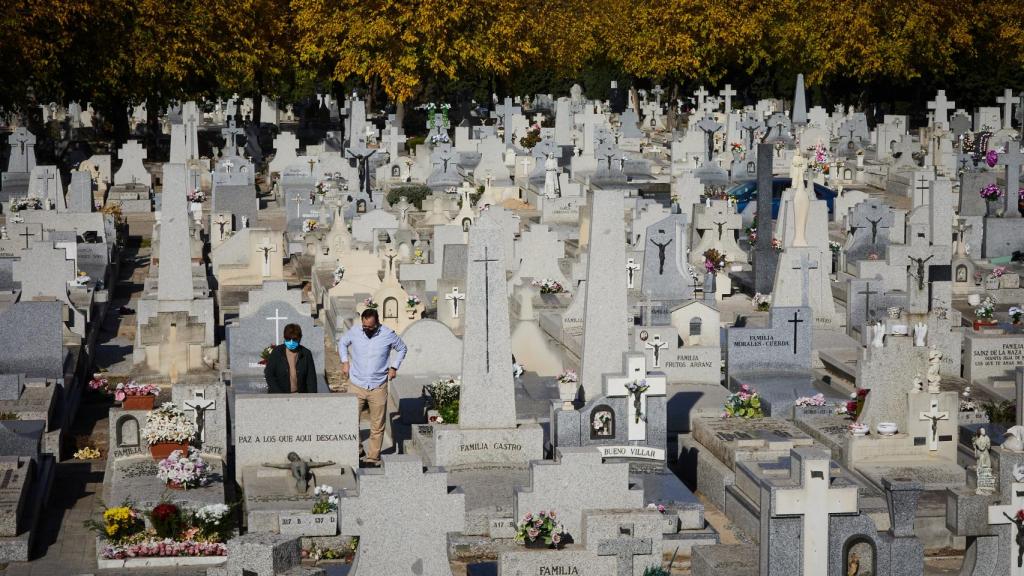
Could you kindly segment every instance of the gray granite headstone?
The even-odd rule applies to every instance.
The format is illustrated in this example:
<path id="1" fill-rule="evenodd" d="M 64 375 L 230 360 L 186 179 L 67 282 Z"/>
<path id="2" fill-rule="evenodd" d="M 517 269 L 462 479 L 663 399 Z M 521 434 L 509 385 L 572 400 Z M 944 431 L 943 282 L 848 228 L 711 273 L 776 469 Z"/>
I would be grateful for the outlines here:
<path id="1" fill-rule="evenodd" d="M 55 379 L 64 377 L 63 319 L 62 303 L 54 301 L 23 301 L 11 305 L 6 310 L 0 311 L 0 350 L 5 351 L 0 356 L 0 373 L 11 374 L 23 373 L 28 377 Z"/>
<path id="2" fill-rule="evenodd" d="M 71 181 L 69 185 L 67 197 L 68 211 L 81 213 L 88 212 L 92 212 L 94 205 L 92 193 L 92 181 L 91 176 L 88 172 L 76 171 L 71 172 Z"/>
<path id="3" fill-rule="evenodd" d="M 384 455 L 382 469 L 361 469 L 358 473 L 358 494 L 345 494 L 339 505 L 342 534 L 360 536 L 359 546 L 352 567 L 352 576 L 363 576 L 419 574 L 434 576 L 451 576 L 451 570 L 447 553 L 448 533 L 464 531 L 465 522 L 465 496 L 460 489 L 449 490 L 447 472 L 424 469 L 421 459 L 411 455 Z"/>
<path id="4" fill-rule="evenodd" d="M 159 241 L 158 298 L 163 301 L 174 301 L 191 300 L 193 296 L 191 253 L 191 240 L 189 230 L 191 217 L 186 208 L 186 194 L 188 170 L 184 164 L 165 164 L 163 174 L 163 198 L 159 231 Z"/>
<path id="5" fill-rule="evenodd" d="M 849 262 L 868 259 L 870 254 L 875 254 L 878 259 L 883 259 L 890 242 L 890 229 L 894 223 L 893 213 L 887 205 L 876 199 L 870 199 L 855 206 L 851 211 L 849 218 L 849 225 L 854 234 L 846 251 L 846 255 Z"/>
<path id="6" fill-rule="evenodd" d="M 686 216 L 681 214 L 672 214 L 664 219 L 647 227 L 642 279 L 642 291 L 646 298 L 661 301 L 679 301 L 693 298 L 693 290 L 690 278 L 684 267 L 688 249 Z"/>
<path id="7" fill-rule="evenodd" d="M 768 327 L 763 328 L 743 327 L 731 327 L 727 329 L 728 363 L 729 374 L 755 371 L 810 371 L 811 337 L 813 318 L 810 307 L 775 307 L 770 310 Z"/>

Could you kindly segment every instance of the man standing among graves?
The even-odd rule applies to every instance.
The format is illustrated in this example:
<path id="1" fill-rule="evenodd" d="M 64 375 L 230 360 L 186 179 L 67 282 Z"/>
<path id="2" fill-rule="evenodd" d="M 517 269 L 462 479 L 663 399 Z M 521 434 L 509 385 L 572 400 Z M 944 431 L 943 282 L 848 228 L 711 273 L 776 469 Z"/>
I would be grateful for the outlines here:
<path id="1" fill-rule="evenodd" d="M 343 373 L 350 382 L 359 400 L 358 405 L 360 413 L 365 405 L 369 413 L 370 423 L 369 447 L 365 448 L 365 462 L 372 466 L 379 465 L 380 452 L 384 434 L 388 393 L 388 382 L 394 379 L 407 351 L 406 345 L 393 330 L 380 324 L 377 309 L 368 308 L 361 313 L 361 325 L 352 327 L 339 339 L 338 346 Z M 391 350 L 395 350 L 395 358 L 391 360 Z"/>
<path id="2" fill-rule="evenodd" d="M 264 372 L 269 393 L 317 393 L 316 369 L 312 352 L 300 344 L 302 336 L 301 326 L 294 324 L 289 324 L 284 327 L 283 334 L 284 343 L 274 347 L 269 356 Z"/>

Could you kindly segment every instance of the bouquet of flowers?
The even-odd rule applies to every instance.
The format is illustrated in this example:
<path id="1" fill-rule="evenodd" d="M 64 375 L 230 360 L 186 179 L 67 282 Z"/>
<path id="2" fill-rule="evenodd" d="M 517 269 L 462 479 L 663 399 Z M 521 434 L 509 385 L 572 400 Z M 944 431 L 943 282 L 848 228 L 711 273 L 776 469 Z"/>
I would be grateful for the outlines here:
<path id="1" fill-rule="evenodd" d="M 191 439 L 196 433 L 197 429 L 195 423 L 180 409 L 171 402 L 167 402 L 150 412 L 149 417 L 143 431 L 143 436 L 150 446 L 161 442 L 185 442 Z"/>
<path id="2" fill-rule="evenodd" d="M 371 297 L 367 297 L 369 298 L 364 299 L 362 303 L 363 303 L 365 309 L 377 309 L 378 305 Z"/>
<path id="3" fill-rule="evenodd" d="M 841 248 L 841 246 L 839 242 L 831 241 L 829 241 L 828 245 L 830 250 L 832 254 L 838 254 Z"/>
<path id="4" fill-rule="evenodd" d="M 540 140 L 541 127 L 539 123 L 533 123 L 527 131 L 525 136 L 523 136 L 519 141 L 521 147 L 530 150 L 535 147 Z"/>
<path id="5" fill-rule="evenodd" d="M 419 297 L 415 295 L 409 295 L 406 302 L 407 308 L 414 309 L 420 305 L 421 301 Z"/>
<path id="6" fill-rule="evenodd" d="M 979 192 L 979 196 L 983 199 L 989 202 L 993 202 L 996 201 L 1003 196 L 1003 190 L 995 183 L 984 186 Z"/>
<path id="7" fill-rule="evenodd" d="M 558 383 L 571 383 L 575 384 L 579 382 L 578 374 L 573 370 L 567 369 L 562 371 L 559 375 L 557 379 Z"/>
<path id="8" fill-rule="evenodd" d="M 260 359 L 258 364 L 265 366 L 269 360 L 270 355 L 275 347 L 275 345 L 269 345 L 262 350 L 260 354 Z"/>
<path id="9" fill-rule="evenodd" d="M 166 458 L 159 462 L 157 476 L 161 480 L 165 482 L 170 486 L 181 489 L 188 489 L 203 486 L 207 482 L 208 466 L 199 454 L 198 450 L 190 447 L 185 454 L 182 450 L 175 450 Z"/>
<path id="10" fill-rule="evenodd" d="M 550 546 L 559 547 L 565 534 L 564 529 L 556 520 L 557 514 L 553 510 L 548 512 L 541 511 L 535 516 L 531 513 L 526 513 L 516 531 L 515 542 L 524 544 L 538 542 Z"/>
<path id="11" fill-rule="evenodd" d="M 757 238 L 757 232 L 758 228 L 756 223 L 745 229 L 749 244 L 753 246 L 756 242 Z"/>
<path id="12" fill-rule="evenodd" d="M 707 273 L 716 273 L 724 269 L 726 263 L 726 255 L 719 252 L 717 249 L 712 248 L 704 251 L 704 266 Z"/>
<path id="13" fill-rule="evenodd" d="M 999 278 L 1003 276 L 1007 270 L 1007 266 L 995 266 L 988 277 L 993 278 Z"/>
<path id="14" fill-rule="evenodd" d="M 229 514 L 231 508 L 225 504 L 209 504 L 195 511 L 192 517 L 193 524 L 198 530 L 199 537 L 207 541 L 224 542 L 230 537 L 234 527 Z"/>
<path id="15" fill-rule="evenodd" d="M 102 523 L 91 519 L 84 524 L 98 533 L 107 540 L 114 543 L 121 543 L 146 530 L 142 515 L 127 502 L 120 506 L 108 508 L 102 513 Z"/>
<path id="16" fill-rule="evenodd" d="M 333 272 L 333 280 L 335 286 L 339 284 L 342 280 L 344 276 L 346 269 L 340 262 Z"/>
<path id="17" fill-rule="evenodd" d="M 326 485 L 315 486 L 314 495 L 316 500 L 312 508 L 312 514 L 326 514 L 337 510 L 339 499 L 334 493 L 333 487 Z"/>
<path id="18" fill-rule="evenodd" d="M 742 154 L 745 150 L 743 144 L 738 142 L 733 142 L 730 147 L 730 151 L 733 153 L 738 153 Z"/>
<path id="19" fill-rule="evenodd" d="M 851 394 L 851 400 L 846 403 L 846 413 L 854 419 L 858 418 L 868 395 L 870 389 L 860 388 L 856 392 Z"/>
<path id="20" fill-rule="evenodd" d="M 825 174 L 829 174 L 829 166 L 831 161 L 827 147 L 819 141 L 815 146 L 815 150 L 813 158 L 811 162 L 811 169 L 819 173 Z"/>
<path id="21" fill-rule="evenodd" d="M 88 386 L 90 390 L 106 392 L 108 390 L 109 382 L 107 378 L 102 377 L 102 375 L 97 373 L 98 374 L 94 374 L 93 378 L 89 381 Z"/>
<path id="22" fill-rule="evenodd" d="M 31 197 L 29 198 L 24 198 L 15 200 L 10 203 L 10 212 L 15 213 L 24 210 L 38 210 L 42 208 L 42 199 Z"/>
<path id="23" fill-rule="evenodd" d="M 756 293 L 753 298 L 752 302 L 758 311 L 766 311 L 770 308 L 771 300 L 771 295 L 767 295 L 759 293 Z"/>
<path id="24" fill-rule="evenodd" d="M 460 380 L 456 378 L 448 378 L 434 381 L 424 387 L 424 392 L 427 397 L 429 406 L 439 413 L 432 423 L 457 423 L 458 418 L 461 384 Z"/>
<path id="25" fill-rule="evenodd" d="M 142 396 L 151 395 L 155 396 L 159 395 L 160 388 L 152 384 L 139 384 L 134 381 L 130 381 L 126 383 L 118 383 L 114 390 L 114 396 L 115 400 L 120 402 L 129 396 Z"/>
<path id="26" fill-rule="evenodd" d="M 319 222 L 315 219 L 307 219 L 303 222 L 302 229 L 303 233 L 308 233 L 316 231 L 319 229 Z"/>
<path id="27" fill-rule="evenodd" d="M 991 168 L 996 166 L 998 162 L 999 154 L 995 149 L 988 151 L 985 156 L 985 160 L 987 165 Z"/>
<path id="28" fill-rule="evenodd" d="M 326 181 L 321 180 L 316 184 L 315 189 L 316 194 L 323 196 L 328 192 L 329 185 Z"/>
<path id="29" fill-rule="evenodd" d="M 795 405 L 799 407 L 822 406 L 826 405 L 825 397 L 821 392 L 810 397 L 804 396 L 797 399 L 796 398 Z"/>
<path id="30" fill-rule="evenodd" d="M 1021 321 L 1023 315 L 1024 317 L 1024 310 L 1019 306 L 1011 306 L 1008 311 L 1009 316 L 1013 324 L 1019 324 Z"/>
<path id="31" fill-rule="evenodd" d="M 771 248 L 777 252 L 782 252 L 783 248 L 782 242 L 777 238 L 773 237 L 771 243 Z"/>
<path id="32" fill-rule="evenodd" d="M 200 190 L 195 190 L 187 193 L 187 198 L 188 202 L 193 203 L 201 203 L 206 200 L 206 196 L 204 192 Z"/>
<path id="33" fill-rule="evenodd" d="M 180 533 L 182 524 L 182 514 L 180 509 L 176 505 L 167 502 L 156 505 L 148 514 L 151 523 L 158 537 L 173 539 Z"/>
<path id="34" fill-rule="evenodd" d="M 726 400 L 724 406 L 723 418 L 729 418 L 736 417 L 748 419 L 761 418 L 763 414 L 761 406 L 761 400 L 759 394 L 748 385 L 743 384 L 738 392 L 729 395 Z"/>
<path id="35" fill-rule="evenodd" d="M 423 250 L 419 248 L 415 248 L 413 255 L 413 263 L 425 263 L 425 258 Z"/>
<path id="36" fill-rule="evenodd" d="M 89 460 L 101 458 L 101 454 L 99 450 L 91 447 L 85 447 L 80 449 L 73 454 L 73 458 L 77 460 Z"/>
<path id="37" fill-rule="evenodd" d="M 563 286 L 557 281 L 550 279 L 544 279 L 540 280 L 533 280 L 532 285 L 540 288 L 540 294 L 554 294 L 565 293 L 567 292 Z"/>
<path id="38" fill-rule="evenodd" d="M 632 381 L 625 384 L 626 389 L 633 397 L 633 403 L 635 415 L 635 423 L 639 423 L 642 418 L 646 421 L 645 415 L 641 413 L 641 402 L 642 394 L 650 389 L 645 378 L 637 381 Z"/>
<path id="39" fill-rule="evenodd" d="M 995 300 L 991 295 L 987 295 L 978 308 L 975 309 L 975 314 L 979 319 L 990 320 L 994 317 L 994 308 Z"/>

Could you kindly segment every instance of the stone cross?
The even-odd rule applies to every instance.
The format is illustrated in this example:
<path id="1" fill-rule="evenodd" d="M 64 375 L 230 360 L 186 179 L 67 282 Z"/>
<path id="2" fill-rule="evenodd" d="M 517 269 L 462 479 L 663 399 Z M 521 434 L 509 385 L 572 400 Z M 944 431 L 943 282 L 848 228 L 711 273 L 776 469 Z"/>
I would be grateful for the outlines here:
<path id="1" fill-rule="evenodd" d="M 275 308 L 275 315 L 272 317 L 267 317 L 266 320 L 273 320 L 275 323 L 275 330 L 274 334 L 275 342 L 275 346 L 280 344 L 281 331 L 280 322 L 282 320 L 288 320 L 288 317 L 284 317 L 280 315 L 279 309 Z"/>
<path id="2" fill-rule="evenodd" d="M 808 306 L 809 296 L 809 270 L 818 269 L 819 265 L 817 261 L 812 261 L 809 257 L 806 252 L 801 254 L 799 263 L 791 269 L 797 270 L 801 270 L 802 278 L 801 291 L 802 289 L 802 306 Z M 798 326 L 794 323 L 794 330 Z M 794 333 L 794 347 L 796 337 Z M 795 354 L 795 346 L 794 351 Z"/>
<path id="3" fill-rule="evenodd" d="M 924 421 L 931 421 L 931 428 L 929 438 L 929 451 L 938 451 L 938 422 L 941 420 L 949 420 L 949 412 L 940 412 L 938 408 L 938 398 L 932 397 L 930 405 L 930 411 L 919 413 L 919 420 Z"/>
<path id="4" fill-rule="evenodd" d="M 392 125 L 386 133 L 381 137 L 381 141 L 386 145 L 391 162 L 396 162 L 399 155 L 399 147 L 408 139 L 399 127 Z"/>
<path id="5" fill-rule="evenodd" d="M 42 169 L 37 175 L 36 180 L 40 181 L 42 190 L 43 198 L 49 201 L 49 182 L 55 179 L 55 175 L 50 169 Z M 56 193 L 60 194 L 59 189 Z"/>
<path id="6" fill-rule="evenodd" d="M 234 156 L 237 152 L 237 138 L 244 133 L 243 129 L 236 126 L 235 118 L 230 119 L 228 127 L 221 129 L 222 136 L 225 138 L 225 147 L 229 146 L 227 155 Z"/>
<path id="7" fill-rule="evenodd" d="M 724 90 L 720 91 L 720 96 L 724 99 L 725 107 L 725 113 L 728 114 L 732 111 L 732 97 L 738 93 L 733 89 L 732 90 L 731 84 L 726 84 Z"/>
<path id="8" fill-rule="evenodd" d="M 919 172 L 914 183 L 914 205 L 917 206 L 924 203 L 927 199 L 930 191 L 930 184 L 931 180 L 925 172 Z"/>
<path id="9" fill-rule="evenodd" d="M 512 127 L 512 117 L 522 112 L 521 107 L 513 105 L 513 98 L 506 97 L 503 105 L 497 105 L 492 117 L 496 117 L 501 119 L 501 123 L 504 129 L 504 143 L 506 147 L 510 146 L 513 140 Z"/>
<path id="10" fill-rule="evenodd" d="M 996 98 L 997 103 L 1002 104 L 1004 109 L 1002 118 L 1003 122 L 1003 129 L 1008 130 L 1012 130 L 1012 107 L 1018 103 L 1014 101 L 1014 97 L 1012 89 L 1006 88 L 1003 95 Z"/>
<path id="11" fill-rule="evenodd" d="M 709 93 L 704 87 L 705 86 L 701 85 L 698 90 L 694 92 L 696 99 L 697 107 L 694 114 L 701 114 L 704 112 L 705 100 Z"/>
<path id="12" fill-rule="evenodd" d="M 339 502 L 340 532 L 360 537 L 352 576 L 370 576 L 388 574 L 421 574 L 425 576 L 452 576 L 447 551 L 448 533 L 464 531 L 465 524 L 465 496 L 461 489 L 449 491 L 447 473 L 439 471 L 425 471 L 422 461 L 417 456 L 385 454 L 381 470 L 358 470 L 358 495 L 347 494 Z M 397 530 L 381 529 L 392 524 L 402 528 Z"/>
<path id="13" fill-rule="evenodd" d="M 1024 576 L 1024 549 L 1021 538 L 1022 525 L 1015 519 L 1017 512 L 1024 508 L 1024 482 L 1012 482 L 1011 487 L 1011 500 L 1009 504 L 995 505 L 988 506 L 988 525 L 1001 525 L 1012 524 L 1016 530 L 1017 534 L 1011 534 L 1010 540 L 1017 542 L 1016 555 L 1011 554 L 1008 563 L 1011 569 L 1007 576 Z"/>
<path id="14" fill-rule="evenodd" d="M 459 287 L 453 287 L 451 292 L 445 295 L 445 299 L 451 302 L 452 314 L 453 318 L 459 318 L 459 312 L 460 302 L 466 298 L 465 294 L 460 292 Z"/>
<path id="15" fill-rule="evenodd" d="M 484 258 L 474 260 L 471 262 L 484 264 L 485 309 L 485 324 L 486 370 L 490 372 L 490 320 L 489 313 L 490 309 L 489 290 L 490 281 L 489 266 L 490 262 L 497 262 L 500 260 L 488 257 L 488 246 L 484 246 Z"/>
<path id="16" fill-rule="evenodd" d="M 1019 141 L 1011 140 L 1007 143 L 1007 151 L 999 155 L 997 164 L 1006 167 L 1006 193 L 1004 197 L 1005 218 L 1021 218 L 1017 204 L 1018 194 L 1020 187 L 1020 178 L 1021 168 L 1024 163 L 1024 154 L 1021 150 Z"/>
<path id="17" fill-rule="evenodd" d="M 197 437 L 201 443 L 205 443 L 206 438 L 205 433 L 205 414 L 208 410 L 212 410 L 216 409 L 216 403 L 214 399 L 206 399 L 204 392 L 198 391 L 194 391 L 192 400 L 183 402 L 183 406 L 193 412 L 195 421 L 197 428 Z"/>
<path id="18" fill-rule="evenodd" d="M 632 576 L 634 572 L 634 556 L 652 554 L 652 540 L 648 538 L 634 538 L 634 524 L 620 525 L 618 538 L 603 540 L 598 542 L 597 552 L 598 556 L 617 556 L 616 576 Z"/>
<path id="19" fill-rule="evenodd" d="M 270 254 L 271 254 L 277 251 L 277 247 L 266 238 L 264 238 L 261 244 L 256 247 L 263 254 L 262 270 L 262 276 L 267 277 L 271 275 Z"/>
<path id="20" fill-rule="evenodd" d="M 627 273 L 627 288 L 631 289 L 634 288 L 635 278 L 635 272 L 640 269 L 640 266 L 636 263 L 634 258 L 628 258 L 626 267 Z"/>
<path id="21" fill-rule="evenodd" d="M 645 441 L 647 434 L 647 397 L 651 395 L 664 395 L 666 391 L 666 378 L 662 375 L 648 374 L 646 367 L 646 358 L 643 354 L 633 353 L 626 353 L 624 360 L 625 368 L 623 374 L 605 377 L 606 385 L 606 395 L 610 397 L 627 397 L 628 413 L 628 440 L 633 441 Z M 629 386 L 638 384 L 646 385 L 647 389 L 641 392 L 631 392 Z"/>
<path id="22" fill-rule="evenodd" d="M 944 90 L 938 90 L 935 100 L 926 102 L 928 109 L 934 111 L 934 124 L 943 126 L 944 127 L 948 125 L 948 113 L 955 108 L 955 102 L 947 100 Z"/>
<path id="23" fill-rule="evenodd" d="M 651 341 L 645 344 L 645 348 L 653 351 L 653 368 L 660 368 L 660 351 L 670 345 L 666 342 L 662 341 L 660 335 L 654 335 Z"/>
<path id="24" fill-rule="evenodd" d="M 801 574 L 828 574 L 829 527 L 829 517 L 834 514 L 856 513 L 858 509 L 857 486 L 831 488 L 830 460 L 827 453 L 821 453 L 819 458 L 817 454 L 802 454 L 791 463 L 792 468 L 799 466 L 801 485 L 795 488 L 773 488 L 774 504 L 771 514 L 775 516 L 792 515 L 801 517 L 802 567 Z"/>

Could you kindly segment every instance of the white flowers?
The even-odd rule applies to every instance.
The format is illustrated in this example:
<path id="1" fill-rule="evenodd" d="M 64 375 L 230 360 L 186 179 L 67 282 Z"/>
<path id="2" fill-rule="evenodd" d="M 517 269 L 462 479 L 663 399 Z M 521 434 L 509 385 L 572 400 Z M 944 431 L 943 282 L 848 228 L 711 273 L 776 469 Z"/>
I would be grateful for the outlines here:
<path id="1" fill-rule="evenodd" d="M 337 510 L 339 499 L 334 493 L 334 488 L 327 484 L 314 487 L 314 493 L 316 500 L 312 509 L 312 513 L 317 514 L 326 514 Z"/>
<path id="2" fill-rule="evenodd" d="M 218 524 L 226 517 L 230 510 L 229 506 L 225 504 L 211 504 L 202 507 L 196 511 L 195 515 L 197 519 L 204 523 L 214 525 Z"/>
<path id="3" fill-rule="evenodd" d="M 158 408 L 150 412 L 149 417 L 143 431 L 143 435 L 148 444 L 152 445 L 161 442 L 184 442 L 190 440 L 197 431 L 197 427 L 182 410 L 178 408 L 172 403 L 164 403 Z"/>

